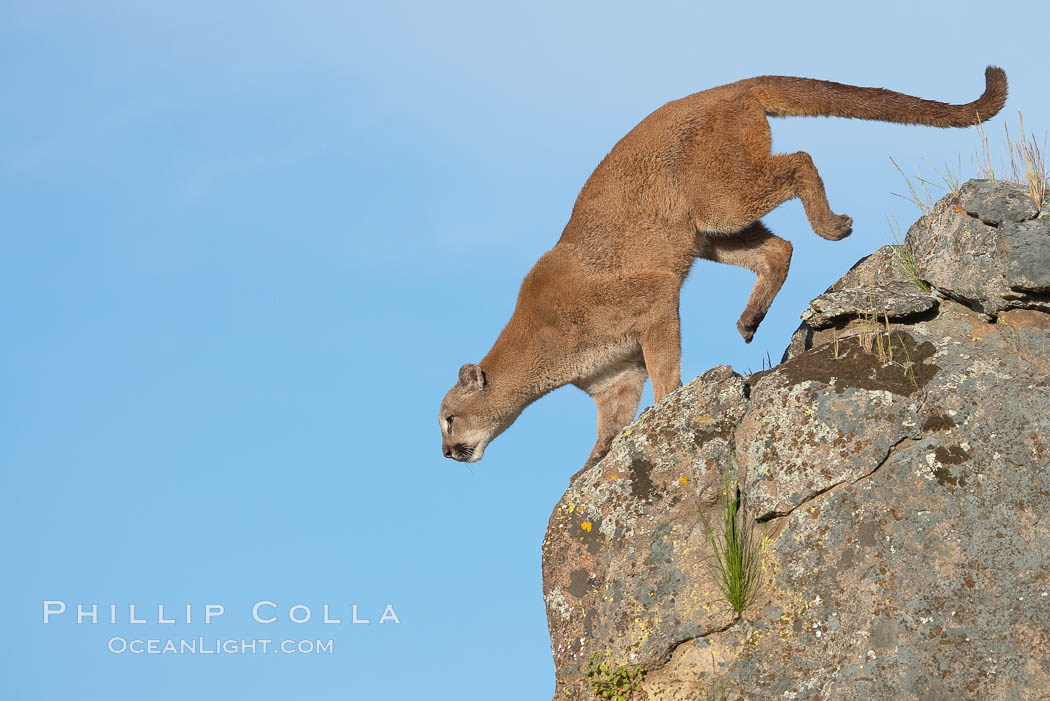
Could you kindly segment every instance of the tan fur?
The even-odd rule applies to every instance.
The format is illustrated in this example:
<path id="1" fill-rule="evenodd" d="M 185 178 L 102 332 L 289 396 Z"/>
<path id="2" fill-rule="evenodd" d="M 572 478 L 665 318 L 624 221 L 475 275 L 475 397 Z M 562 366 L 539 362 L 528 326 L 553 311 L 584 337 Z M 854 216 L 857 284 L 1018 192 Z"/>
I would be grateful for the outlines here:
<path id="1" fill-rule="evenodd" d="M 798 197 L 816 234 L 835 241 L 850 234 L 852 219 L 830 211 L 821 179 L 808 153 L 773 155 L 767 116 L 836 116 L 945 127 L 971 125 L 996 115 L 1006 100 L 1006 76 L 1000 68 L 988 67 L 984 95 L 967 105 L 950 105 L 883 90 L 802 78 L 762 76 L 714 88 L 668 103 L 651 114 L 616 144 L 585 183 L 558 244 L 540 259 L 524 279 L 512 317 L 480 365 L 466 364 L 460 371 L 460 380 L 445 397 L 440 412 L 444 456 L 471 462 L 480 459 L 488 443 L 512 423 L 525 406 L 557 387 L 572 383 L 590 394 L 598 407 L 598 438 L 586 465 L 603 458 L 618 431 L 634 418 L 647 375 L 652 378 L 656 402 L 680 385 L 679 291 L 696 257 L 744 267 L 757 273 L 756 284 L 736 326 L 748 343 L 788 274 L 792 245 L 771 233 L 758 219 L 788 199 Z"/>

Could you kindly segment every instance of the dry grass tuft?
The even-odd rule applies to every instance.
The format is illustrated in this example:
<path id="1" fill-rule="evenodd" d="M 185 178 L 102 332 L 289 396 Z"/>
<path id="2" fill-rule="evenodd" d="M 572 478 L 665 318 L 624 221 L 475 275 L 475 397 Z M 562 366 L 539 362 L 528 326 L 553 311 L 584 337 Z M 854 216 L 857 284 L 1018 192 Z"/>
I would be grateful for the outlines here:
<path id="1" fill-rule="evenodd" d="M 1034 134 L 1025 134 L 1023 113 L 1018 110 L 1020 139 L 1016 140 L 1011 136 L 1008 124 L 1004 124 L 1003 167 L 997 171 L 988 135 L 983 123 L 978 122 L 976 129 L 979 139 L 979 147 L 970 160 L 976 177 L 988 179 L 1002 179 L 1026 186 L 1030 196 L 1040 208 L 1050 193 L 1050 184 L 1045 156 L 1047 140 L 1045 133 L 1041 144 Z M 908 194 L 891 193 L 915 204 L 923 214 L 929 214 L 936 199 L 930 191 L 932 187 L 957 197 L 963 177 L 961 155 L 954 168 L 946 164 L 942 171 L 927 160 L 926 166 L 938 176 L 940 183 L 925 175 L 921 166 L 913 181 L 892 157 L 892 163 L 904 179 L 908 189 Z"/>

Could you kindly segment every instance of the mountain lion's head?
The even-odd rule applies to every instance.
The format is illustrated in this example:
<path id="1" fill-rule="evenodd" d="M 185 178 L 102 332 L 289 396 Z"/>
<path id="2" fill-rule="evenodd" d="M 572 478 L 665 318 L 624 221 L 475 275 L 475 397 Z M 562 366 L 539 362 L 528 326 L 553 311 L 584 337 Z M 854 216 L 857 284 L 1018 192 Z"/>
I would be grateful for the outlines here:
<path id="1" fill-rule="evenodd" d="M 509 425 L 513 418 L 505 422 L 493 401 L 487 376 L 479 365 L 468 363 L 460 368 L 457 383 L 446 395 L 442 402 L 439 417 L 442 439 L 442 452 L 445 457 L 464 462 L 475 462 L 481 459 L 487 445 Z"/>

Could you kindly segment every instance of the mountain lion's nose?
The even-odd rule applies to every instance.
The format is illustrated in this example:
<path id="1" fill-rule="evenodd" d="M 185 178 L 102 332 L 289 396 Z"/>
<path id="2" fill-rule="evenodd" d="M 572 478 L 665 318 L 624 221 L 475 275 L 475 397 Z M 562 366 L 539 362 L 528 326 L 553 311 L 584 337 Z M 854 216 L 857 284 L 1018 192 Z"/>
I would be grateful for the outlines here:
<path id="1" fill-rule="evenodd" d="M 443 452 L 444 457 L 449 458 L 453 458 L 451 449 L 446 447 Z"/>

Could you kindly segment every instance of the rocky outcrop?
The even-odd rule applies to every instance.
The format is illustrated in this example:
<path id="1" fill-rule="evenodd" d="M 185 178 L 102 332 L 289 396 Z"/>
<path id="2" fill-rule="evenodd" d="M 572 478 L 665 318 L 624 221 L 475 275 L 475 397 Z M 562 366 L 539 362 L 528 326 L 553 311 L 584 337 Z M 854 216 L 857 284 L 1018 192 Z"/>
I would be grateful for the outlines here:
<path id="1" fill-rule="evenodd" d="M 556 698 L 595 699 L 592 659 L 613 668 L 645 669 L 644 682 L 633 698 L 699 699 L 725 692 L 729 699 L 1038 699 L 1050 693 L 1050 403 L 1050 211 L 1035 207 L 1022 187 L 1001 182 L 971 181 L 911 227 L 904 247 L 886 247 L 862 261 L 808 307 L 780 366 L 744 378 L 728 367 L 714 368 L 647 410 L 618 437 L 606 459 L 576 477 L 551 515 L 543 548 L 543 579 L 557 678 Z M 739 483 L 764 539 L 761 588 L 757 600 L 737 617 L 719 594 L 701 513 L 717 521 L 717 500 L 727 475 Z"/>

